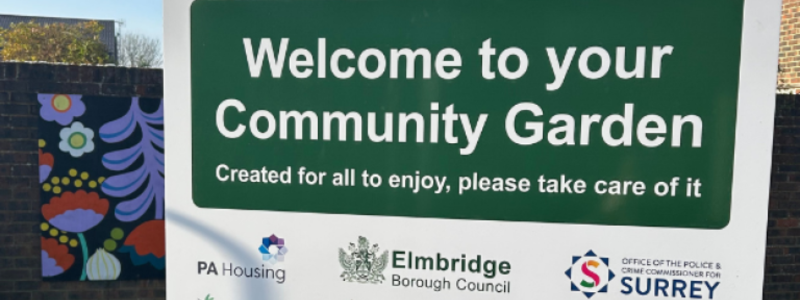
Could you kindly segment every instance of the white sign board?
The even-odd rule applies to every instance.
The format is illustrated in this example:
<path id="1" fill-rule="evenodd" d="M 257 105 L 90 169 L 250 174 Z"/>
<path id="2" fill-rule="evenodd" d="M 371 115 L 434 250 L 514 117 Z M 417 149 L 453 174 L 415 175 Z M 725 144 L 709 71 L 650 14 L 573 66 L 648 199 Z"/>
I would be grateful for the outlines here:
<path id="1" fill-rule="evenodd" d="M 686 299 L 760 299 L 762 292 L 781 2 L 777 0 L 713 0 L 694 2 L 624 0 L 496 1 L 263 1 L 165 0 L 166 231 L 168 299 Z"/>

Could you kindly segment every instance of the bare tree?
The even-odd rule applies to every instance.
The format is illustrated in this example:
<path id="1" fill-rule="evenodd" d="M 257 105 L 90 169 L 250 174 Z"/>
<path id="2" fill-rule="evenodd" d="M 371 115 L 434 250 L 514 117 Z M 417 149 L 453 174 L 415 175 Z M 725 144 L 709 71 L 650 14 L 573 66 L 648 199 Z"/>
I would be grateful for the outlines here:
<path id="1" fill-rule="evenodd" d="M 142 34 L 128 33 L 123 33 L 118 39 L 118 65 L 122 66 L 147 68 L 160 67 L 163 62 L 160 43 L 157 39 L 146 36 Z"/>

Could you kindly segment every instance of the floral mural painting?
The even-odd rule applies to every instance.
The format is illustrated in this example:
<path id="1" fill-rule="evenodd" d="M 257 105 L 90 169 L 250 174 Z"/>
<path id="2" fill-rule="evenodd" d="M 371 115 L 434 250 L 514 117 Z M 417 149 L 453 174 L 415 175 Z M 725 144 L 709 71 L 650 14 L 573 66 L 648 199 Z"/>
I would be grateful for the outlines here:
<path id="1" fill-rule="evenodd" d="M 163 101 L 159 99 L 98 97 L 75 95 L 40 94 L 39 149 L 39 182 L 41 190 L 41 252 L 43 280 L 65 281 L 92 280 L 117 280 L 165 278 L 164 213 L 164 168 Z"/>

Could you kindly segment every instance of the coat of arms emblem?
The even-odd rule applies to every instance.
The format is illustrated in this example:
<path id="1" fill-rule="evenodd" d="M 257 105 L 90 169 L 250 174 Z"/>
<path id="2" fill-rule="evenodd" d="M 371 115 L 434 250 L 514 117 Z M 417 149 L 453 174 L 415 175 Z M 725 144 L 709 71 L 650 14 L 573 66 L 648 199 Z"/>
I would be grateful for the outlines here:
<path id="1" fill-rule="evenodd" d="M 359 236 L 358 245 L 350 243 L 347 251 L 341 248 L 339 250 L 339 261 L 344 270 L 340 277 L 345 281 L 351 282 L 355 281 L 361 283 L 372 283 L 374 284 L 381 283 L 385 278 L 382 274 L 388 264 L 388 251 L 384 251 L 381 255 L 379 252 L 380 248 L 377 244 L 370 246 L 367 238 Z"/>

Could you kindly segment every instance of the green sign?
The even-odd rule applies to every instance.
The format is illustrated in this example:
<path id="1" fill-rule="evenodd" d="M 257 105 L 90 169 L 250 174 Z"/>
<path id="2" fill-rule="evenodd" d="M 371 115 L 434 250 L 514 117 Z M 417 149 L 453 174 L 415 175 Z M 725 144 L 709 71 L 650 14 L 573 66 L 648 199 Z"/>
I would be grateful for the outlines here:
<path id="1" fill-rule="evenodd" d="M 194 1 L 191 11 L 192 198 L 199 207 L 408 217 L 705 228 L 720 229 L 729 223 L 743 6 L 743 1 L 719 0 L 700 1 L 427 1 Z"/>

